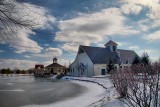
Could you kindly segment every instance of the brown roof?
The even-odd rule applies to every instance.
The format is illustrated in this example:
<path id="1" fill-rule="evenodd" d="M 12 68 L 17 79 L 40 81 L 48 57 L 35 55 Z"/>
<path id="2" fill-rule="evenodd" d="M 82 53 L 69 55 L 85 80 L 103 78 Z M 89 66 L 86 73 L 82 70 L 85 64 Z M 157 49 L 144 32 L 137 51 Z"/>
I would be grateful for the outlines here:
<path id="1" fill-rule="evenodd" d="M 56 67 L 61 67 L 65 68 L 65 66 L 63 66 L 57 63 L 53 63 L 49 65 L 44 68 Z"/>
<path id="2" fill-rule="evenodd" d="M 104 45 L 104 46 L 109 45 L 118 45 L 118 44 L 114 42 L 111 40 Z"/>

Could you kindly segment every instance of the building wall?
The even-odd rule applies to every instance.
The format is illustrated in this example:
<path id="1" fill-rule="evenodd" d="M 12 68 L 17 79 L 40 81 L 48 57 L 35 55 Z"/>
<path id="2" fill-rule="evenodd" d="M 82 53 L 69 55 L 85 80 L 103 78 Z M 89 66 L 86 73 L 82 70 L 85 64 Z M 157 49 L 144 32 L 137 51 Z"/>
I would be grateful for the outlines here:
<path id="1" fill-rule="evenodd" d="M 102 69 L 105 69 L 106 75 L 107 73 L 107 68 L 106 70 L 107 66 L 106 64 L 94 64 L 94 75 L 102 75 Z M 115 66 L 118 70 L 119 68 L 119 64 L 115 64 Z M 122 68 L 123 70 L 124 66 L 130 66 L 128 64 L 124 64 L 123 66 L 122 64 Z"/>
<path id="2" fill-rule="evenodd" d="M 52 73 L 51 72 L 52 68 L 53 70 L 53 72 L 58 74 L 63 73 L 65 72 L 65 68 L 61 67 L 49 67 L 47 68 L 48 72 Z"/>
<path id="3" fill-rule="evenodd" d="M 105 72 L 107 72 L 106 68 L 106 64 L 94 64 L 94 74 L 97 75 L 102 75 L 102 69 L 105 69 Z"/>
<path id="4" fill-rule="evenodd" d="M 74 76 L 93 76 L 94 74 L 93 69 L 94 71 L 93 67 L 93 63 L 92 62 L 86 53 L 85 52 L 83 53 L 78 54 L 74 62 L 70 65 L 71 73 L 70 74 Z M 87 66 L 85 70 L 84 68 L 84 73 L 82 74 L 78 68 L 79 68 L 80 63 L 82 63 L 86 66 Z"/>
<path id="5" fill-rule="evenodd" d="M 42 68 L 40 69 L 35 69 L 34 71 L 34 75 L 37 76 L 43 76 L 44 72 L 44 69 Z"/>

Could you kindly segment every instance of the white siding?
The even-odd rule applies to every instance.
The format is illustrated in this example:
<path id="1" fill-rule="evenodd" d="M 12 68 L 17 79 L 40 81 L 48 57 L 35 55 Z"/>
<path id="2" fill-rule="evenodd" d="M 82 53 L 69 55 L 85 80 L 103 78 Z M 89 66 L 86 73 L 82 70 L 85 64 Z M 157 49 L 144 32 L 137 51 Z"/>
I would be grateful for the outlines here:
<path id="1" fill-rule="evenodd" d="M 92 62 L 86 53 L 85 52 L 83 53 L 78 54 L 74 62 L 70 65 L 70 69 L 72 69 L 72 71 L 71 75 L 76 76 L 82 76 L 80 75 L 87 76 L 93 76 L 94 74 L 93 69 L 94 71 L 93 67 L 93 63 Z M 86 67 L 87 65 L 86 70 L 85 68 L 83 75 L 78 69 L 78 68 L 80 64 L 81 63 L 83 63 Z M 74 72 L 73 70 L 74 68 Z"/>
<path id="2" fill-rule="evenodd" d="M 94 74 L 97 75 L 102 75 L 102 74 L 101 70 L 104 69 L 105 69 L 106 73 L 107 72 L 106 68 L 106 64 L 94 64 Z"/>
<path id="3" fill-rule="evenodd" d="M 94 64 L 94 75 L 102 75 L 102 69 L 105 69 L 107 75 L 107 71 L 106 67 L 107 69 L 107 64 Z M 119 68 L 119 64 L 115 64 L 115 68 L 116 66 L 118 70 Z"/>

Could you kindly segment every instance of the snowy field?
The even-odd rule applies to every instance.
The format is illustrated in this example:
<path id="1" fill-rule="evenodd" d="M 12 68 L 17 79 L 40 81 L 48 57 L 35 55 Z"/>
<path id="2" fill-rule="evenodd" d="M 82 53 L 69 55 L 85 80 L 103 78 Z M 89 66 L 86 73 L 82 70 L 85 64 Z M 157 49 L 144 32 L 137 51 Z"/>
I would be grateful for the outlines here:
<path id="1" fill-rule="evenodd" d="M 91 107 L 124 107 L 124 104 L 123 106 L 122 102 L 119 101 L 118 98 L 119 97 L 117 92 L 110 80 L 109 77 L 105 77 L 99 76 L 90 78 L 86 77 L 66 77 L 68 76 L 64 77 L 63 79 L 70 80 L 83 81 L 84 84 L 91 83 L 97 84 L 96 85 L 96 87 L 101 87 L 106 91 L 98 95 L 101 95 L 101 99 L 100 100 L 98 99 L 93 101 L 92 99 L 92 103 L 88 106 Z M 94 90 L 94 92 L 99 91 L 95 89 L 92 89 L 93 88 L 89 85 L 86 87 L 91 88 L 91 90 Z M 82 83 L 81 85 L 83 85 Z M 85 107 L 87 107 L 86 105 Z"/>

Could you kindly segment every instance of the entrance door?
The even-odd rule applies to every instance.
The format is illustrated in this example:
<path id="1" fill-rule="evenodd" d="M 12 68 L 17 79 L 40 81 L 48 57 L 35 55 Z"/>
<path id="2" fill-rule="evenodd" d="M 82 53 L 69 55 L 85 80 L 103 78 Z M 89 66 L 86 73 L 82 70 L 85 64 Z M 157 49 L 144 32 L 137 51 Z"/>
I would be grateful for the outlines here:
<path id="1" fill-rule="evenodd" d="M 101 73 L 102 75 L 106 75 L 105 69 L 101 69 Z"/>

